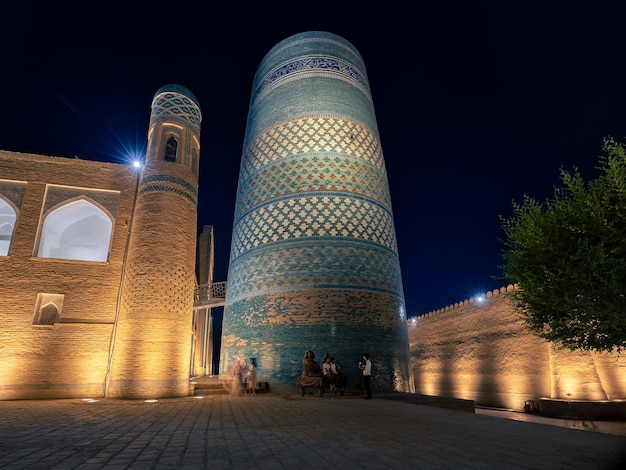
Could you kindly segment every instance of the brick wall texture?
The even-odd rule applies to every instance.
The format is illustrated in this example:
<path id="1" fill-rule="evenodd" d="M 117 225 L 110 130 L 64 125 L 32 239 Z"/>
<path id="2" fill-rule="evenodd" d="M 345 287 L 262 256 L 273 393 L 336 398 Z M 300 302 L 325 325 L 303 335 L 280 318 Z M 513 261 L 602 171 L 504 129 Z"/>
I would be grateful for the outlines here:
<path id="1" fill-rule="evenodd" d="M 25 182 L 26 186 L 16 222 L 9 256 L 0 256 L 0 271 L 2 275 L 0 302 L 0 317 L 4 326 L 0 330 L 0 399 L 23 398 L 50 398 L 102 396 L 113 324 L 115 317 L 123 264 L 134 197 L 136 177 L 133 171 L 123 165 L 0 151 L 0 177 L 5 181 Z M 97 199 L 97 191 L 105 191 L 108 198 L 113 194 L 118 199 L 108 262 L 92 262 L 39 258 L 34 256 L 47 184 L 79 188 L 78 193 L 86 193 Z M 39 293 L 64 295 L 60 321 L 52 325 L 33 325 L 37 297 Z"/>
<path id="2" fill-rule="evenodd" d="M 481 405 L 523 410 L 526 400 L 542 398 L 573 400 L 613 400 L 626 398 L 626 361 L 622 355 L 563 350 L 533 335 L 515 312 L 506 294 L 514 286 L 509 286 L 489 293 L 484 303 L 470 299 L 408 321 L 411 358 L 417 393 L 470 399 Z"/>
<path id="3" fill-rule="evenodd" d="M 146 160 L 139 183 L 124 276 L 119 316 L 116 326 L 110 378 L 107 389 L 108 396 L 119 398 L 154 398 L 184 396 L 189 393 L 190 360 L 196 256 L 198 187 L 197 174 L 201 115 L 199 105 L 191 92 L 177 85 L 167 85 L 157 91 L 153 100 L 149 127 Z M 177 152 L 168 152 L 168 141 L 176 141 Z"/>

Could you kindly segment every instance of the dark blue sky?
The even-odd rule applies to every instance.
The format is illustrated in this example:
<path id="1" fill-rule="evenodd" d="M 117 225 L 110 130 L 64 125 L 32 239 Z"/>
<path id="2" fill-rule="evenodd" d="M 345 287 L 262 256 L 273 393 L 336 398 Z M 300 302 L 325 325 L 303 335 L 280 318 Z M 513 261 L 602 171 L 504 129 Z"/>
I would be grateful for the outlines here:
<path id="1" fill-rule="evenodd" d="M 264 55 L 279 41 L 298 32 L 323 29 L 340 35 L 353 43 L 364 58 L 373 95 L 391 191 L 408 315 L 412 317 L 505 285 L 499 270 L 502 231 L 499 216 L 511 216 L 512 200 L 520 200 L 525 193 L 542 200 L 552 195 L 552 187 L 560 184 L 559 169 L 578 167 L 587 178 L 593 177 L 604 136 L 625 140 L 626 66 L 624 61 L 626 1 L 468 2 L 464 1 L 360 2 L 334 0 L 313 2 L 179 2 L 157 3 L 150 8 L 132 8 L 129 3 L 57 2 L 3 7 L 3 26 L 0 30 L 0 81 L 4 107 L 0 117 L 0 150 L 121 162 L 127 150 L 144 148 L 152 96 L 162 84 L 177 83 L 189 88 L 199 99 L 203 112 L 199 223 L 215 227 L 217 281 L 226 279 L 237 180 L 253 75 Z"/>

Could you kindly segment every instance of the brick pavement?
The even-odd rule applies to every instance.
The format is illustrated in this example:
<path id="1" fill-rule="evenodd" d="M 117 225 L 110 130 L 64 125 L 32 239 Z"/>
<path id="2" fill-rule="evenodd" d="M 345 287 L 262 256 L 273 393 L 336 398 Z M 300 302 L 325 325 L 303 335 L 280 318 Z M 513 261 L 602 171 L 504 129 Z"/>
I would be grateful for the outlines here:
<path id="1" fill-rule="evenodd" d="M 80 400 L 0 401 L 0 468 L 15 469 L 284 469 L 573 469 L 619 469 L 626 454 L 626 437 L 512 420 L 379 398 L 368 400 L 352 397 L 305 397 L 270 394 L 236 397 L 222 395 L 161 400 L 155 403 L 106 399 L 93 402 Z"/>

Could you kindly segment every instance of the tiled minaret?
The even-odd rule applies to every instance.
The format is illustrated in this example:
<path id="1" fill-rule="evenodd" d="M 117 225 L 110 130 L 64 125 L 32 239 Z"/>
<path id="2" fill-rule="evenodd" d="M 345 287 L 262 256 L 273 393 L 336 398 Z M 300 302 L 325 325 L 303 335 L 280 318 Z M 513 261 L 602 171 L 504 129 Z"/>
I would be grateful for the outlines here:
<path id="1" fill-rule="evenodd" d="M 190 91 L 179 85 L 171 84 L 160 88 L 155 94 L 152 103 L 145 165 L 138 180 L 136 200 L 125 266 L 119 310 L 113 340 L 111 372 L 107 376 L 107 396 L 115 398 L 154 398 L 184 396 L 189 395 L 191 332 L 196 259 L 198 180 L 201 113 L 198 101 Z"/>
<path id="2" fill-rule="evenodd" d="M 413 391 L 404 298 L 388 182 L 370 89 L 362 58 L 353 45 L 341 37 L 327 32 L 306 32 L 289 37 L 276 45 L 262 60 L 254 80 L 240 170 L 231 249 L 220 364 L 221 373 L 227 375 L 236 361 L 256 357 L 259 379 L 268 381 L 271 387 L 295 387 L 305 351 L 311 348 L 320 360 L 326 352 L 336 357 L 352 380 L 359 376 L 357 365 L 364 351 L 369 353 L 373 363 L 372 388 L 382 391 Z"/>

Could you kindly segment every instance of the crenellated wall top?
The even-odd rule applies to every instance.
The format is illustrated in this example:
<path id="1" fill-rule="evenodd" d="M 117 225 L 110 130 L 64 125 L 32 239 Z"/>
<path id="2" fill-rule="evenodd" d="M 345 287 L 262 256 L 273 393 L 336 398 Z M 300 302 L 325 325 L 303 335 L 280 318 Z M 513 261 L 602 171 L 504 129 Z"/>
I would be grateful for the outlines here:
<path id="1" fill-rule="evenodd" d="M 417 315 L 417 317 L 413 317 L 407 318 L 407 323 L 416 318 L 438 314 L 451 311 L 473 304 L 477 304 L 487 299 L 500 295 L 518 288 L 517 284 L 510 284 L 500 288 L 463 300 L 439 309 Z"/>

